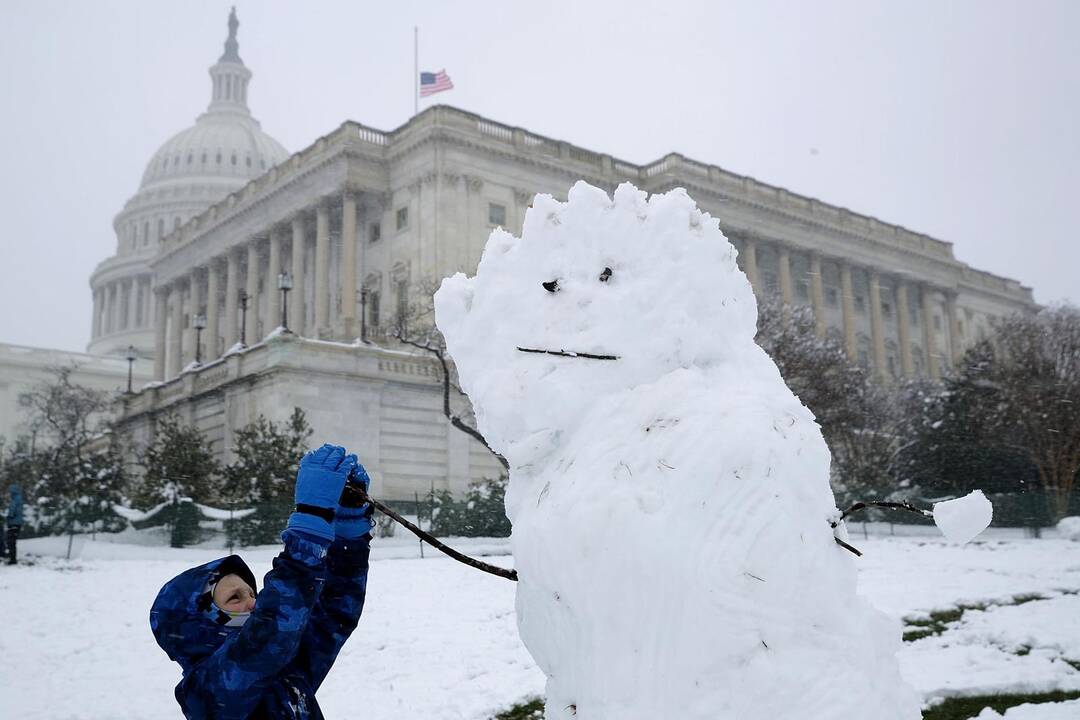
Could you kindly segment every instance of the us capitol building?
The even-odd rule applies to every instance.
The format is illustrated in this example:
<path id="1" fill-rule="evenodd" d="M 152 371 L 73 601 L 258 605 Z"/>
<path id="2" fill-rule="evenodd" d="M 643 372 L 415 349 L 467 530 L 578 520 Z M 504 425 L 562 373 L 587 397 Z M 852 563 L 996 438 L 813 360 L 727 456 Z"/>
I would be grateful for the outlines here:
<path id="1" fill-rule="evenodd" d="M 958 262 L 949 243 L 673 153 L 643 166 L 446 106 L 431 107 L 392 131 L 381 131 L 349 120 L 293 155 L 262 130 L 247 107 L 251 72 L 239 57 L 234 15 L 224 53 L 211 69 L 211 102 L 193 126 L 170 138 L 150 159 L 138 190 L 114 219 L 118 252 L 98 266 L 90 280 L 93 298 L 92 337 L 84 360 L 119 387 L 128 367 L 121 357 L 132 345 L 140 357 L 135 392 L 119 404 L 119 421 L 138 447 L 152 440 L 156 419 L 170 412 L 200 427 L 221 459 L 228 460 L 234 431 L 261 415 L 280 421 L 296 406 L 305 409 L 317 440 L 340 443 L 358 452 L 372 476 L 375 495 L 407 501 L 432 489 L 462 490 L 471 480 L 498 475 L 500 467 L 482 446 L 448 424 L 443 415 L 440 376 L 431 358 L 406 352 L 393 340 L 375 342 L 374 329 L 392 322 L 432 283 L 457 271 L 474 272 L 490 230 L 499 225 L 516 234 L 536 192 L 562 197 L 579 178 L 611 192 L 625 180 L 652 194 L 682 186 L 720 225 L 739 252 L 739 261 L 757 295 L 812 308 L 818 334 L 839 339 L 851 359 L 873 370 L 884 383 L 905 377 L 941 378 L 970 344 L 988 335 L 995 318 L 1036 309 L 1030 288 Z M 12 353 L 48 352 L 0 345 L 0 368 L 8 376 Z M 292 280 L 287 296 L 278 287 L 283 274 Z"/>

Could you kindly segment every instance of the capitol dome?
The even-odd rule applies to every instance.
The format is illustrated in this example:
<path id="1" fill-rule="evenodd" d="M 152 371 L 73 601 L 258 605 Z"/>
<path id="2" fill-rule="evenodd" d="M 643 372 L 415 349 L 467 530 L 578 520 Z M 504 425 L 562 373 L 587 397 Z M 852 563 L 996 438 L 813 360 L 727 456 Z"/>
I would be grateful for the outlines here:
<path id="1" fill-rule="evenodd" d="M 117 243 L 116 254 L 99 264 L 91 278 L 94 301 L 92 337 L 87 350 L 93 354 L 118 354 L 133 346 L 143 358 L 153 353 L 153 321 L 151 309 L 152 277 L 150 265 L 162 239 L 179 226 L 287 158 L 290 153 L 262 129 L 248 107 L 248 86 L 253 75 L 240 58 L 236 36 L 239 25 L 234 10 L 229 17 L 229 33 L 222 56 L 209 70 L 212 92 L 207 110 L 197 117 L 194 125 L 174 135 L 156 151 L 145 168 L 139 188 L 113 220 Z"/>

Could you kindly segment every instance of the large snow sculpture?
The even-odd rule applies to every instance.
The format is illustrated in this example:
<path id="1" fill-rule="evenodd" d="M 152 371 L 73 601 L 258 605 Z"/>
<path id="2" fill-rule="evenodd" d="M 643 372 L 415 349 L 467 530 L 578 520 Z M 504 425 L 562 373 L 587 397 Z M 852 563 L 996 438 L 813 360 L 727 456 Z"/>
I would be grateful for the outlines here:
<path id="1" fill-rule="evenodd" d="M 594 720 L 676 719 L 809 720 L 872 717 L 876 720 L 914 720 L 920 716 L 916 694 L 902 682 L 894 655 L 900 640 L 900 628 L 857 596 L 853 557 L 835 544 L 828 520 L 837 513 L 828 481 L 829 453 L 812 415 L 787 388 L 771 360 L 755 343 L 756 299 L 715 219 L 701 212 L 682 189 L 648 198 L 628 183 L 619 187 L 612 201 L 603 191 L 579 181 L 564 204 L 539 195 L 526 216 L 521 240 L 499 229 L 492 233 L 474 279 L 455 274 L 436 293 L 436 317 L 485 437 L 512 465 L 506 510 L 513 523 L 512 545 L 519 578 L 517 609 L 521 637 L 548 678 L 546 717 Z"/>

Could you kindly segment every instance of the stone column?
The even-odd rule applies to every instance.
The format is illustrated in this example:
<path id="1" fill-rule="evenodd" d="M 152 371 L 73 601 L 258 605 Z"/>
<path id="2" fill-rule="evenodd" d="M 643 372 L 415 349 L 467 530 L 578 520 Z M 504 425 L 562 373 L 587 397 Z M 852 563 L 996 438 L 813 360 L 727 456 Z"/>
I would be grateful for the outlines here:
<path id="1" fill-rule="evenodd" d="M 177 282 L 170 286 L 171 319 L 170 346 L 170 360 L 168 377 L 172 378 L 178 376 L 183 366 L 183 308 L 182 285 Z"/>
<path id="2" fill-rule="evenodd" d="M 206 341 L 206 351 L 205 355 L 208 360 L 213 360 L 219 357 L 219 298 L 220 294 L 219 283 L 219 270 L 217 258 L 212 258 L 207 265 L 207 295 L 206 299 L 207 309 L 207 327 L 205 333 Z"/>
<path id="3" fill-rule="evenodd" d="M 226 351 L 239 341 L 237 334 L 238 330 L 238 313 L 237 308 L 239 288 L 238 278 L 239 266 L 239 260 L 234 248 L 230 248 L 227 252 L 226 259 L 226 277 L 224 330 L 224 347 Z"/>
<path id="4" fill-rule="evenodd" d="M 265 284 L 267 308 L 266 328 L 271 329 L 281 326 L 281 309 L 280 304 L 281 294 L 277 287 L 278 277 L 281 271 L 281 231 L 275 228 L 271 230 L 269 241 L 268 266 Z"/>
<path id="5" fill-rule="evenodd" d="M 320 202 L 316 209 L 315 283 L 314 288 L 315 318 L 315 336 L 320 337 L 327 327 L 329 312 L 329 210 L 325 202 Z"/>
<path id="6" fill-rule="evenodd" d="M 941 378 L 940 359 L 935 330 L 933 324 L 933 307 L 930 287 L 924 284 L 921 289 L 922 293 L 922 307 L 924 342 L 930 379 L 937 380 Z"/>
<path id="7" fill-rule="evenodd" d="M 356 226 L 357 212 L 355 195 L 345 191 L 343 198 L 342 225 L 342 250 L 341 305 L 344 339 L 351 340 L 357 336 L 356 324 L 357 276 L 356 254 L 357 242 Z"/>
<path id="8" fill-rule="evenodd" d="M 188 290 L 187 294 L 188 300 L 187 311 L 185 315 L 188 326 L 184 347 L 185 354 L 183 360 L 184 366 L 195 359 L 196 354 L 195 347 L 196 332 L 194 326 L 194 315 L 199 313 L 200 301 L 198 269 L 193 268 L 187 278 Z"/>
<path id="9" fill-rule="evenodd" d="M 870 276 L 870 285 L 869 290 L 870 298 L 872 341 L 875 370 L 881 378 L 888 377 L 886 363 L 884 332 L 881 303 L 880 282 L 880 274 L 874 270 Z"/>
<path id="10" fill-rule="evenodd" d="M 761 291 L 757 265 L 756 250 L 756 241 L 749 239 L 745 240 L 745 272 L 756 297 L 761 297 Z"/>
<path id="11" fill-rule="evenodd" d="M 954 368 L 959 364 L 962 357 L 964 349 L 961 341 L 959 329 L 957 303 L 956 304 L 957 296 L 955 292 L 950 291 L 946 293 L 945 302 L 949 333 L 948 343 L 950 363 Z"/>
<path id="12" fill-rule="evenodd" d="M 897 286 L 897 312 L 901 365 L 904 376 L 910 378 L 915 374 L 911 348 L 908 286 L 907 282 L 901 279 Z"/>
<path id="13" fill-rule="evenodd" d="M 304 325 L 305 310 L 304 293 L 304 256 L 305 246 L 303 215 L 297 214 L 292 220 L 291 272 L 293 280 L 293 288 L 291 292 L 290 330 L 298 335 L 303 335 L 305 330 Z"/>
<path id="14" fill-rule="evenodd" d="M 101 333 L 100 328 L 101 306 L 101 298 L 102 294 L 100 289 L 94 289 L 92 296 L 93 309 L 92 320 L 92 339 L 96 339 Z"/>
<path id="15" fill-rule="evenodd" d="M 137 320 L 138 278 L 132 278 L 126 283 L 127 287 L 127 307 L 126 328 L 130 330 L 136 328 Z"/>
<path id="16" fill-rule="evenodd" d="M 813 253 L 810 258 L 811 297 L 816 335 L 820 338 L 826 337 L 826 318 L 823 287 L 823 275 L 821 257 L 817 253 Z"/>
<path id="17" fill-rule="evenodd" d="M 840 266 L 841 276 L 841 294 L 844 331 L 844 344 L 849 361 L 853 362 L 857 361 L 857 351 L 854 314 L 854 298 L 851 266 L 843 261 Z"/>
<path id="18" fill-rule="evenodd" d="M 792 306 L 794 298 L 791 270 L 790 251 L 785 247 L 781 247 L 779 254 L 779 278 L 782 304 L 786 307 Z"/>
<path id="19" fill-rule="evenodd" d="M 164 288 L 155 288 L 154 292 L 155 336 L 154 365 L 154 376 L 157 381 L 164 381 L 165 375 L 167 312 L 167 297 Z"/>
<path id="20" fill-rule="evenodd" d="M 109 332 L 120 332 L 120 281 L 109 283 Z"/>
<path id="21" fill-rule="evenodd" d="M 252 345 L 259 341 L 258 324 L 258 287 L 259 265 L 258 240 L 252 239 L 247 246 L 247 272 L 245 292 L 248 298 L 247 313 L 245 323 L 245 336 L 243 340 L 246 345 Z"/>

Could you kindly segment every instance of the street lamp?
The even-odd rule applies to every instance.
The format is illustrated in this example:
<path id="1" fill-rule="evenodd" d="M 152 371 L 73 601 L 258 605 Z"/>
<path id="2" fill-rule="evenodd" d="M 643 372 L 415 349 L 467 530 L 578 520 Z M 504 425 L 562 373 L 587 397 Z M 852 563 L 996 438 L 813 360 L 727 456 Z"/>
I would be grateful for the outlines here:
<path id="1" fill-rule="evenodd" d="M 195 350 L 195 361 L 197 365 L 201 365 L 201 333 L 206 327 L 207 321 L 205 315 L 194 313 L 192 323 L 196 331 Z"/>
<path id="2" fill-rule="evenodd" d="M 245 290 L 240 290 L 239 295 L 239 303 L 241 311 L 241 322 L 239 343 L 242 347 L 246 347 L 246 312 L 248 307 L 249 297 Z"/>
<path id="3" fill-rule="evenodd" d="M 366 318 L 367 314 L 366 310 L 366 306 L 368 298 L 368 288 L 363 288 L 360 292 L 361 316 L 361 341 L 366 342 Z"/>
<path id="4" fill-rule="evenodd" d="M 293 286 L 293 280 L 290 272 L 280 272 L 277 279 L 278 287 L 281 290 L 282 296 L 281 327 L 288 333 L 287 319 L 288 313 L 287 297 L 289 292 Z"/>
<path id="5" fill-rule="evenodd" d="M 125 354 L 125 358 L 128 363 L 127 386 L 126 394 L 132 394 L 132 376 L 133 364 L 138 357 L 136 349 L 133 345 L 129 345 Z"/>

